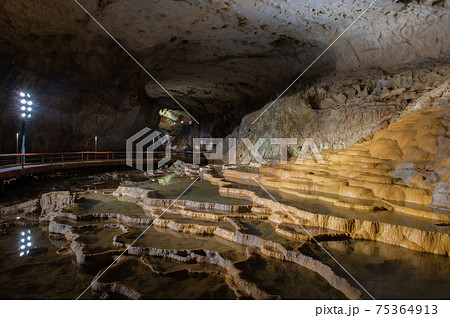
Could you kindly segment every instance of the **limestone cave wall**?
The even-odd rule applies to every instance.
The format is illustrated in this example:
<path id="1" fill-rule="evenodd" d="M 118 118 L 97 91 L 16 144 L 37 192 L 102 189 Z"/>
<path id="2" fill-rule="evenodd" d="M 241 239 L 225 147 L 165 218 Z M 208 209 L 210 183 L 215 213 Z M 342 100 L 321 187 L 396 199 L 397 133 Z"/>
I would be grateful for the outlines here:
<path id="1" fill-rule="evenodd" d="M 158 121 L 157 111 L 161 108 L 181 109 L 176 102 L 114 42 L 102 28 L 108 31 L 199 123 L 182 132 L 178 144 L 185 145 L 187 136 L 203 136 L 222 137 L 230 134 L 246 115 L 259 109 L 279 95 L 315 58 L 325 52 L 285 96 L 292 95 L 323 82 L 322 78 L 335 72 L 347 74 L 350 70 L 383 69 L 430 58 L 440 59 L 450 48 L 450 35 L 442 30 L 450 30 L 449 1 L 403 1 L 379 0 L 369 8 L 371 1 L 346 0 L 339 2 L 330 0 L 312 1 L 262 0 L 258 1 L 236 0 L 130 1 L 121 0 L 79 1 L 89 15 L 74 1 L 50 1 L 0 0 L 0 101 L 2 125 L 0 132 L 2 153 L 15 151 L 15 131 L 20 128 L 14 104 L 18 89 L 29 89 L 37 99 L 36 119 L 30 128 L 29 150 L 42 151 L 93 149 L 93 135 L 99 135 L 99 148 L 105 150 L 123 150 L 125 139 L 145 126 L 156 129 Z M 345 113 L 351 112 L 352 106 L 333 93 L 331 99 L 320 99 L 322 103 L 333 103 Z M 308 110 L 292 96 L 288 106 L 300 114 Z M 335 141 L 324 141 L 324 145 L 341 147 L 348 144 L 346 134 Z M 377 118 L 384 116 L 385 111 L 370 111 L 365 116 Z M 307 100 L 313 109 L 318 107 L 312 94 Z M 285 128 L 280 118 L 271 123 Z M 319 116 L 309 115 L 320 124 Z M 368 126 L 362 129 L 368 133 L 373 129 Z M 348 28 L 343 36 L 333 41 Z M 301 128 L 303 120 L 295 125 Z M 340 116 L 331 115 L 332 120 Z M 327 121 L 327 114 L 321 121 Z"/>

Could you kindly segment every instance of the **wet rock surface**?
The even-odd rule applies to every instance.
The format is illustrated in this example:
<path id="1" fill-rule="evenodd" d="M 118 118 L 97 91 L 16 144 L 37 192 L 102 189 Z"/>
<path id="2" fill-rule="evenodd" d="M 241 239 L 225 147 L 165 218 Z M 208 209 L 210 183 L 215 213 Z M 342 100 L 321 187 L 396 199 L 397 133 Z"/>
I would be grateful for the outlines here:
<path id="1" fill-rule="evenodd" d="M 39 290 L 46 289 L 43 294 L 50 298 L 75 298 L 79 296 L 58 286 L 57 280 L 75 279 L 72 273 L 82 273 L 74 289 L 80 294 L 89 287 L 83 298 L 117 299 L 312 299 L 370 298 L 316 243 L 320 242 L 352 268 L 363 262 L 364 255 L 369 254 L 374 265 L 393 258 L 426 289 L 427 284 L 420 281 L 421 273 L 431 273 L 437 270 L 442 280 L 438 285 L 448 286 L 444 266 L 449 254 L 441 247 L 448 244 L 448 234 L 427 231 L 380 223 L 369 225 L 368 221 L 348 220 L 318 214 L 314 216 L 287 205 L 282 205 L 294 215 L 295 221 L 273 200 L 259 197 L 252 191 L 237 188 L 231 183 L 205 172 L 203 183 L 226 198 L 230 196 L 245 198 L 252 204 L 240 205 L 231 198 L 218 206 L 207 201 L 193 201 L 184 197 L 160 199 L 151 196 L 165 194 L 157 181 L 123 185 L 112 191 L 63 192 L 43 194 L 40 200 L 44 203 L 45 218 L 38 218 L 41 212 L 37 211 L 32 214 L 19 209 L 8 209 L 9 213 L 2 216 L 1 226 L 5 233 L 0 237 L 0 245 L 9 246 L 5 250 L 7 263 L 1 263 L 0 278 L 2 285 L 11 287 L 14 292 L 4 298 L 41 298 L 40 294 L 26 293 L 21 285 L 12 287 L 6 278 L 14 272 L 18 280 L 31 280 L 41 285 Z M 39 259 L 40 267 L 50 270 L 56 266 L 60 269 L 49 274 L 57 286 L 36 280 L 33 264 Z M 30 230 L 31 244 L 28 254 L 19 256 L 22 229 Z M 417 245 L 398 244 L 397 232 L 403 235 L 427 236 L 426 240 L 415 240 Z M 378 298 L 398 298 L 395 291 L 386 296 L 373 284 L 365 281 Z M 374 267 L 367 268 L 375 278 L 378 270 L 390 272 L 388 266 Z M 422 260 L 419 264 L 408 264 L 409 254 Z M 389 245 L 379 245 L 385 242 L 383 231 L 390 233 Z M 394 290 L 401 291 L 403 282 L 397 281 Z M 368 274 L 359 268 L 357 280 Z M 419 294 L 409 293 L 404 297 L 416 298 Z M 350 254 L 343 252 L 351 246 L 355 246 Z M 426 251 L 447 256 L 434 255 L 415 251 Z M 104 275 L 102 270 L 114 262 Z M 444 298 L 448 291 L 443 286 Z M 35 227 L 40 223 L 40 231 Z"/>
<path id="2" fill-rule="evenodd" d="M 320 135 L 315 141 L 321 143 L 323 162 L 319 162 L 316 154 L 310 152 L 305 156 L 298 156 L 298 148 L 291 149 L 293 155 L 290 161 L 285 163 L 269 158 L 273 150 L 279 146 L 268 144 L 259 150 L 267 159 L 265 163 L 252 163 L 259 168 L 255 172 L 247 169 L 228 169 L 223 172 L 225 180 L 250 185 L 261 185 L 279 190 L 279 192 L 306 200 L 313 199 L 330 203 L 338 207 L 367 211 L 379 212 L 380 217 L 386 211 L 392 211 L 392 218 L 384 220 L 393 221 L 397 213 L 446 222 L 450 220 L 448 188 L 449 149 L 448 142 L 449 81 L 442 76 L 419 97 L 410 101 L 381 127 L 376 128 L 374 135 L 361 142 L 337 137 L 337 141 L 348 140 L 349 144 L 344 146 L 342 150 L 327 148 L 341 148 L 330 145 L 323 147 Z M 247 132 L 241 135 L 256 138 L 261 131 L 256 128 L 266 122 L 260 120 Z M 242 156 L 246 155 L 245 147 L 237 147 L 243 152 Z M 401 94 L 404 90 L 398 90 L 394 95 Z M 342 129 L 350 128 L 344 125 Z M 357 133 L 357 129 L 350 130 Z"/>

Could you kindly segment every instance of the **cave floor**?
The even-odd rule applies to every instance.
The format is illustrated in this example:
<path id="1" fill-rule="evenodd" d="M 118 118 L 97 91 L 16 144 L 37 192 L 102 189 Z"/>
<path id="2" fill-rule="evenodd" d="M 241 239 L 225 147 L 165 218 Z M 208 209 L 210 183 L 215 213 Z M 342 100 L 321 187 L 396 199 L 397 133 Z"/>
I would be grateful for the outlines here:
<path id="1" fill-rule="evenodd" d="M 450 270 L 448 256 L 415 250 L 409 246 L 398 246 L 377 240 L 363 239 L 353 233 L 322 226 L 295 224 L 280 213 L 255 202 L 255 197 L 231 196 L 230 191 L 250 191 L 264 200 L 271 200 L 253 186 L 231 183 L 224 187 L 211 175 L 197 181 L 178 199 L 179 194 L 193 182 L 193 178 L 165 174 L 148 178 L 140 178 L 129 172 L 113 172 L 94 175 L 78 184 L 91 184 L 93 180 L 114 178 L 124 185 L 116 189 L 85 189 L 76 192 L 76 202 L 60 210 L 39 215 L 24 211 L 12 214 L 2 214 L 0 246 L 3 255 L 0 259 L 0 297 L 4 299 L 75 299 L 81 295 L 82 299 L 356 299 L 425 299 L 449 298 L 450 292 Z M 319 201 L 288 198 L 272 189 L 277 200 L 284 204 L 311 211 L 319 215 L 336 216 L 345 220 L 354 219 L 358 211 L 325 205 Z M 384 219 L 381 212 L 366 212 L 360 218 L 424 231 L 429 235 L 448 235 L 447 227 L 416 220 L 412 217 Z M 116 259 L 114 263 L 103 276 L 102 271 Z M 337 260 L 331 259 L 325 249 Z M 355 278 L 350 277 L 343 268 Z"/>

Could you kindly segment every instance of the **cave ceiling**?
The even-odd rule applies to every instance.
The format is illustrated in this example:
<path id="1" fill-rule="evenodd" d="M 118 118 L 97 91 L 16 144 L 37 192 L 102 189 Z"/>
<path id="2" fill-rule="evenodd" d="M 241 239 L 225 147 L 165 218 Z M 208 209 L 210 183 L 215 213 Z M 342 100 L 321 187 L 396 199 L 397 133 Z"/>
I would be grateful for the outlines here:
<path id="1" fill-rule="evenodd" d="M 252 111 L 278 94 L 318 56 L 361 14 L 361 18 L 324 54 L 305 75 L 305 79 L 316 78 L 334 71 L 371 67 L 391 66 L 426 57 L 436 57 L 448 50 L 450 43 L 448 32 L 450 28 L 448 1 L 402 1 L 380 0 L 363 13 L 372 1 L 337 0 L 281 0 L 230 0 L 226 1 L 174 0 L 78 0 L 112 35 L 185 107 L 195 116 L 226 116 L 234 112 L 240 114 Z M 148 97 L 167 106 L 177 107 L 164 90 L 143 71 L 73 0 L 0 0 L 0 43 L 2 60 L 14 61 L 43 72 L 65 74 L 75 69 L 86 74 L 85 81 L 101 81 L 105 84 L 128 86 L 132 88 L 141 87 Z"/>

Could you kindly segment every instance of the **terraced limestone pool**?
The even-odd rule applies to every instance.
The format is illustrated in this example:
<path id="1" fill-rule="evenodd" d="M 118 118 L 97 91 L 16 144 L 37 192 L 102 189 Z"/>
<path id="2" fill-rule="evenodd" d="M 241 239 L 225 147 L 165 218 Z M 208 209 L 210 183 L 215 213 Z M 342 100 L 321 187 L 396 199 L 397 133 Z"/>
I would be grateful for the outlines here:
<path id="1" fill-rule="evenodd" d="M 193 183 L 195 179 L 184 177 L 179 177 L 175 175 L 169 175 L 163 178 L 156 178 L 155 181 L 151 181 L 133 184 L 133 186 L 149 190 L 155 190 L 157 193 L 155 198 L 168 199 L 188 200 L 206 202 L 212 202 L 221 204 L 238 205 L 252 204 L 247 200 L 225 197 L 224 197 L 219 194 L 218 187 L 205 180 L 198 180 L 194 183 Z"/>
<path id="2" fill-rule="evenodd" d="M 345 232 L 311 226 L 303 227 L 285 219 L 281 223 L 272 217 L 281 211 L 270 211 L 247 199 L 224 197 L 219 191 L 219 187 L 206 180 L 198 180 L 176 201 L 178 197 L 194 180 L 190 178 L 173 176 L 161 182 L 152 180 L 132 184 L 127 186 L 152 191 L 145 199 L 128 197 L 124 195 L 112 196 L 113 190 L 80 192 L 75 203 L 57 212 L 47 213 L 45 221 L 37 215 L 23 214 L 2 217 L 3 234 L 0 238 L 0 267 L 1 297 L 9 299 L 32 298 L 72 299 L 78 297 L 86 287 L 91 286 L 80 298 L 143 299 L 337 299 L 370 297 L 308 236 L 313 235 L 375 298 L 449 298 L 450 292 L 449 257 L 420 252 L 375 241 L 355 240 Z M 342 208 L 313 204 L 307 200 L 289 198 L 274 192 L 283 203 L 322 213 L 350 217 L 360 211 L 348 211 Z M 192 208 L 189 202 L 221 203 L 229 208 L 222 210 Z M 128 248 L 127 252 L 102 276 L 102 270 Z M 164 206 L 153 204 L 153 200 L 168 200 Z M 255 187 L 244 186 L 262 196 Z M 27 246 L 27 236 L 31 237 L 32 246 Z M 431 222 L 423 227 L 428 229 L 434 226 Z M 232 212 L 241 206 L 240 212 Z M 364 212 L 376 214 L 381 212 Z"/>
<path id="3" fill-rule="evenodd" d="M 383 222 L 422 229 L 428 231 L 450 234 L 450 226 L 443 224 L 442 226 L 440 221 L 405 214 L 396 212 L 383 210 L 369 211 L 339 207 L 327 202 L 315 199 L 305 198 L 299 198 L 294 195 L 282 192 L 278 188 L 266 187 L 262 188 L 256 184 L 243 184 L 234 182 L 230 182 L 232 188 L 247 189 L 253 191 L 258 197 L 269 199 L 275 199 L 277 202 L 298 208 L 312 213 L 335 216 L 348 219 L 359 219 L 368 220 L 376 222 Z M 343 198 L 348 201 L 361 203 L 364 202 L 354 198 Z"/>

